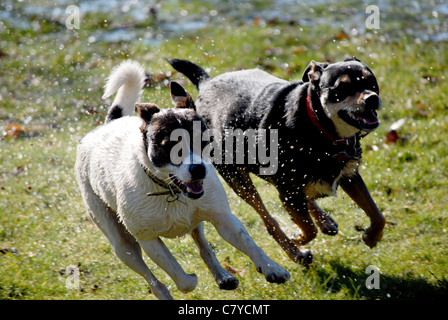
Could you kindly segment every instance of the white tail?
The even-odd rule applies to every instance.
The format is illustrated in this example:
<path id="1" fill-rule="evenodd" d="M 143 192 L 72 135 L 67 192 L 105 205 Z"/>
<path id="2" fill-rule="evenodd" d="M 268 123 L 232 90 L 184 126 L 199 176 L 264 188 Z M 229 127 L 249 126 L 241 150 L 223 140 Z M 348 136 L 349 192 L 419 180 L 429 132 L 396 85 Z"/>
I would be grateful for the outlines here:
<path id="1" fill-rule="evenodd" d="M 111 74 L 108 78 L 105 87 L 105 92 L 101 99 L 105 99 L 114 94 L 117 93 L 106 118 L 106 122 L 125 116 L 134 114 L 135 104 L 140 98 L 145 77 L 145 73 L 143 67 L 135 61 L 127 60 L 114 68 Z"/>

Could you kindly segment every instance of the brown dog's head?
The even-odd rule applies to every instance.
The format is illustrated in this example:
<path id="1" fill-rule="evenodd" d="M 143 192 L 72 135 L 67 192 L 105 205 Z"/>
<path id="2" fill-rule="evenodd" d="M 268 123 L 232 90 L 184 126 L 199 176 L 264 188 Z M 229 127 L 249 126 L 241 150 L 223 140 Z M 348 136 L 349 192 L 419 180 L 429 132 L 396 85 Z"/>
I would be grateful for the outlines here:
<path id="1" fill-rule="evenodd" d="M 374 131 L 379 125 L 379 121 L 377 116 L 377 112 L 381 107 L 382 102 L 379 96 L 379 89 L 377 81 L 373 73 L 364 63 L 353 57 L 340 62 L 331 64 L 312 61 L 306 69 L 302 81 L 311 83 L 311 89 L 318 93 L 320 102 L 327 117 L 332 120 L 336 130 L 341 138 L 346 138 L 352 136 L 360 131 Z"/>

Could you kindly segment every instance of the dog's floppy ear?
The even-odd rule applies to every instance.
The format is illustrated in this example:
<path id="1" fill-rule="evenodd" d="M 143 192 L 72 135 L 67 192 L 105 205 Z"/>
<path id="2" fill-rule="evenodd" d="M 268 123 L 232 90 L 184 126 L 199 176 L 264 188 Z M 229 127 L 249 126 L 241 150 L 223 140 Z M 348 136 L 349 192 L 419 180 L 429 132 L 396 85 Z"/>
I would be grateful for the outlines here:
<path id="1" fill-rule="evenodd" d="M 170 84 L 171 96 L 172 100 L 175 105 L 176 108 L 190 108 L 195 110 L 195 105 L 193 99 L 189 93 L 180 85 L 176 82 L 172 81 Z"/>
<path id="2" fill-rule="evenodd" d="M 148 124 L 151 120 L 154 114 L 159 112 L 160 110 L 157 105 L 156 105 L 152 103 L 136 103 L 135 108 L 139 116 Z"/>
<path id="3" fill-rule="evenodd" d="M 307 67 L 304 72 L 302 77 L 302 81 L 305 82 L 315 82 L 319 80 L 321 75 L 322 75 L 323 71 L 329 64 L 325 62 L 323 63 L 312 60 Z"/>

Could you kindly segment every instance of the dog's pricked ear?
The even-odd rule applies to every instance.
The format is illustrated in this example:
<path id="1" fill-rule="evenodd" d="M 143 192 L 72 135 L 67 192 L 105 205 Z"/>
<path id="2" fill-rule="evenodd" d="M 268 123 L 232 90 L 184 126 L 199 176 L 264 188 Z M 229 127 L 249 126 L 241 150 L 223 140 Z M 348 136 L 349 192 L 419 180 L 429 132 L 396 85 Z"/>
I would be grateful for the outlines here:
<path id="1" fill-rule="evenodd" d="M 361 62 L 361 60 L 360 60 L 354 56 L 350 57 L 348 57 L 342 61 L 345 61 L 343 62 L 354 61 Z"/>
<path id="2" fill-rule="evenodd" d="M 323 63 L 312 60 L 305 70 L 302 77 L 302 81 L 305 82 L 315 82 L 319 80 L 321 75 L 322 75 L 323 71 L 329 64 L 325 62 Z"/>
<path id="3" fill-rule="evenodd" d="M 136 103 L 135 107 L 136 111 L 140 117 L 141 118 L 148 124 L 151 120 L 154 114 L 160 112 L 160 110 L 157 105 L 156 105 L 152 103 Z"/>
<path id="4" fill-rule="evenodd" d="M 175 105 L 176 108 L 190 108 L 195 110 L 195 105 L 193 99 L 189 93 L 180 85 L 176 82 L 172 81 L 170 84 L 171 96 L 172 100 Z"/>
<path id="5" fill-rule="evenodd" d="M 174 103 L 177 103 L 177 101 L 188 96 L 188 92 L 179 84 L 176 82 L 172 81 L 170 84 L 171 96 Z"/>

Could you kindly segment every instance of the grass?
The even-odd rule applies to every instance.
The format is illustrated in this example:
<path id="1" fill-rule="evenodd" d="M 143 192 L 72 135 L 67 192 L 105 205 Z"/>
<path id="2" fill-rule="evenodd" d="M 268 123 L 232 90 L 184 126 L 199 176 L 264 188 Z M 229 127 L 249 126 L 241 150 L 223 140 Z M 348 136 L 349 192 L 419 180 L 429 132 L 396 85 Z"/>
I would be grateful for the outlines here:
<path id="1" fill-rule="evenodd" d="M 102 122 L 108 106 L 101 99 L 103 83 L 113 66 L 128 58 L 139 60 L 151 74 L 172 71 L 163 57 L 188 58 L 208 68 L 213 76 L 233 69 L 258 67 L 284 79 L 298 80 L 310 60 L 335 62 L 353 54 L 369 65 L 378 78 L 384 107 L 380 115 L 382 126 L 363 141 L 364 155 L 361 171 L 376 202 L 384 212 L 388 221 L 382 242 L 374 250 L 365 246 L 354 226 L 368 224 L 365 214 L 340 190 L 337 197 L 318 201 L 339 223 L 340 233 L 333 238 L 322 234 L 307 246 L 316 257 L 309 270 L 291 262 L 265 230 L 260 219 L 253 210 L 226 187 L 232 210 L 241 219 L 256 242 L 275 260 L 290 271 L 292 280 L 283 285 L 268 284 L 247 258 L 221 239 L 211 225 L 206 224 L 206 236 L 212 244 L 220 261 L 236 269 L 241 284 L 235 292 L 220 291 L 202 261 L 192 239 L 188 237 L 165 241 L 187 272 L 195 272 L 199 278 L 199 285 L 192 293 L 180 294 L 165 273 L 148 260 L 151 270 L 166 284 L 176 299 L 354 299 L 430 299 L 445 296 L 448 290 L 448 227 L 447 200 L 448 134 L 447 101 L 448 43 L 416 42 L 405 35 L 390 41 L 373 32 L 358 36 L 340 36 L 341 31 L 323 26 L 299 26 L 279 21 L 266 25 L 230 23 L 210 26 L 197 33 L 173 37 L 156 46 L 145 45 L 142 41 L 109 43 L 87 41 L 91 31 L 104 26 L 104 16 L 91 16 L 77 33 L 53 22 L 32 18 L 41 28 L 23 30 L 3 22 L 0 61 L 0 249 L 4 249 L 0 255 L 0 299 L 154 299 L 146 282 L 115 257 L 107 240 L 87 216 L 74 177 L 73 168 L 77 143 L 88 132 Z M 281 206 L 274 188 L 255 178 L 256 184 L 269 210 L 291 235 L 298 232 Z M 155 102 L 164 107 L 171 105 L 165 82 L 157 82 L 144 91 L 144 100 Z M 403 140 L 393 144 L 385 144 L 385 135 L 390 125 L 403 117 L 407 121 L 398 131 Z M 381 271 L 379 290 L 366 288 L 366 267 L 376 265 Z M 79 290 L 68 289 L 66 267 L 76 265 L 81 273 Z M 183 83 L 195 97 L 198 92 L 187 82 Z M 174 73 L 171 78 L 182 82 L 183 76 Z M 17 131 L 10 131 L 14 123 Z"/>

